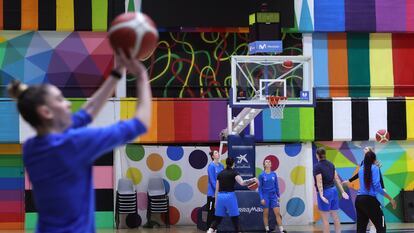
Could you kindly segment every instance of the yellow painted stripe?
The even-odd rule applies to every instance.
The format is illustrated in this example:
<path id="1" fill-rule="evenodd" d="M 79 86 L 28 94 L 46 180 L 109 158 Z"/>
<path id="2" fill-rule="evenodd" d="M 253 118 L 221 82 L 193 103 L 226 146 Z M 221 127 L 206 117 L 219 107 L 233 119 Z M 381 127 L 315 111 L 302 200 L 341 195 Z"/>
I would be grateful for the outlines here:
<path id="1" fill-rule="evenodd" d="M 393 70 L 392 47 L 392 35 L 389 33 L 370 33 L 370 50 L 369 54 L 370 58 L 370 74 L 371 96 L 377 96 L 390 97 L 394 96 L 394 83 Z"/>
<path id="2" fill-rule="evenodd" d="M 152 101 L 152 116 L 151 125 L 149 128 L 147 133 L 140 138 L 140 142 L 148 142 L 152 143 L 157 142 L 157 130 L 158 112 L 157 105 L 158 107 L 157 101 Z"/>
<path id="3" fill-rule="evenodd" d="M 129 107 L 129 102 L 133 101 L 125 98 L 122 98 L 120 102 L 120 119 L 123 120 L 128 119 L 130 114 L 129 112 L 130 112 L 129 108 L 128 105 Z"/>
<path id="4" fill-rule="evenodd" d="M 3 154 L 9 155 L 12 154 L 21 154 L 21 145 L 19 144 L 0 144 L 0 155 Z"/>
<path id="5" fill-rule="evenodd" d="M 413 140 L 414 138 L 414 121 L 411 119 L 414 119 L 414 98 L 407 98 L 406 101 L 406 111 L 407 135 L 407 140 Z"/>
<path id="6" fill-rule="evenodd" d="M 74 31 L 74 0 L 56 0 L 56 31 Z"/>

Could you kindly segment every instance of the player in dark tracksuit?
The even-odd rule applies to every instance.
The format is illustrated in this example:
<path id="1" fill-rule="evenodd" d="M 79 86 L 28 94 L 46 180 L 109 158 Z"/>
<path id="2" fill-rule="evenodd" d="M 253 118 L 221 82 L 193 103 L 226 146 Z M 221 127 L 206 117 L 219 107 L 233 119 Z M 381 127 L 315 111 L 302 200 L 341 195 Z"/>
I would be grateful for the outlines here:
<path id="1" fill-rule="evenodd" d="M 356 210 L 357 214 L 357 233 L 365 233 L 367 225 L 369 220 L 371 220 L 375 227 L 377 232 L 380 233 L 386 232 L 386 226 L 384 216 L 382 211 L 380 202 L 376 198 L 377 193 L 381 194 L 388 199 L 392 205 L 395 210 L 396 206 L 396 203 L 388 193 L 381 187 L 380 180 L 380 176 L 379 167 L 374 164 L 376 160 L 376 156 L 374 152 L 370 151 L 365 154 L 365 155 L 363 164 L 360 169 L 358 174 L 360 179 L 360 189 L 358 190 L 357 197 L 355 203 Z"/>

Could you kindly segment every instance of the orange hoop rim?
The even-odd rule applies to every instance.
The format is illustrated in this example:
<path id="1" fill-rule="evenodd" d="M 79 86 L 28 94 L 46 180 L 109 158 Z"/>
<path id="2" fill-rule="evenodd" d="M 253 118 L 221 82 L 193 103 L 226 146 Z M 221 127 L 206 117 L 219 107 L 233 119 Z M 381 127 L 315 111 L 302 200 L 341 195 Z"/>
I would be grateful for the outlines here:
<path id="1" fill-rule="evenodd" d="M 287 100 L 287 97 L 283 96 L 267 96 L 266 99 L 267 100 L 269 105 L 273 107 L 274 106 L 278 105 L 280 100 L 281 101 Z"/>

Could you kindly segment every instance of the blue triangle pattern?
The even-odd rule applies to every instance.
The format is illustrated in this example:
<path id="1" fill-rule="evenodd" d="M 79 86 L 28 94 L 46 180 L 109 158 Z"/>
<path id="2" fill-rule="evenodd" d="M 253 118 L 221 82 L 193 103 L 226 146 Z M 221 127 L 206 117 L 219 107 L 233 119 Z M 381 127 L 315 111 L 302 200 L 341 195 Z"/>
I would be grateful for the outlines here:
<path id="1" fill-rule="evenodd" d="M 46 72 L 48 69 L 53 51 L 51 50 L 44 52 L 33 55 L 34 56 L 27 57 L 27 61 L 28 60 L 35 65 L 41 69 Z"/>
<path id="2" fill-rule="evenodd" d="M 27 33 L 12 39 L 8 41 L 9 45 L 13 46 L 18 51 L 20 55 L 25 56 L 27 51 L 29 47 L 29 45 L 33 37 L 34 33 L 35 32 L 30 32 L 28 33 Z"/>
<path id="3" fill-rule="evenodd" d="M 300 19 L 299 28 L 300 31 L 313 31 L 313 24 L 312 19 L 310 13 L 309 7 L 308 0 L 303 0 L 302 6 Z"/>

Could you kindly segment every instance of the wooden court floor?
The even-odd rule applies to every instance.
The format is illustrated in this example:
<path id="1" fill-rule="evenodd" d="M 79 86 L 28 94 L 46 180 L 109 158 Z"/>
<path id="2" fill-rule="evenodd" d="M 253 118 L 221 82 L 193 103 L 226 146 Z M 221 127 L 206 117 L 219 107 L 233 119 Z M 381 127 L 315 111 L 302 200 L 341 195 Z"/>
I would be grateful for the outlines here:
<path id="1" fill-rule="evenodd" d="M 173 226 L 169 228 L 163 228 L 145 229 L 141 228 L 135 229 L 118 229 L 120 230 L 112 229 L 98 229 L 97 233 L 151 233 L 200 233 L 204 231 L 197 230 L 195 226 Z M 391 223 L 387 225 L 387 232 L 394 233 L 406 233 L 410 232 L 414 233 L 414 223 Z M 286 226 L 285 228 L 289 233 L 293 233 L 322 232 L 320 226 L 316 225 L 317 226 L 311 225 L 313 226 Z M 342 224 L 342 233 L 354 233 L 356 228 L 355 224 Z M 32 233 L 35 232 L 31 230 L 11 231 L 12 230 L 4 231 L 0 231 L 0 233 Z M 332 225 L 331 227 L 331 232 L 334 232 Z"/>

